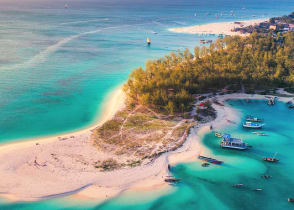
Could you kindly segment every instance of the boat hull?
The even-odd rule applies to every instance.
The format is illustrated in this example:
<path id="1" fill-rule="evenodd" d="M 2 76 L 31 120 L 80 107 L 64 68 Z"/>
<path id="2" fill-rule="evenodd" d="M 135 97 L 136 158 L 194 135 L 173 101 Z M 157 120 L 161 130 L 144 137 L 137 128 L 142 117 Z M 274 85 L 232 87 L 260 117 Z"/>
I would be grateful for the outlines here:
<path id="1" fill-rule="evenodd" d="M 198 159 L 203 161 L 215 164 L 220 165 L 224 162 L 222 161 L 221 161 L 211 158 L 203 156 L 198 156 Z"/>
<path id="2" fill-rule="evenodd" d="M 223 148 L 229 149 L 240 150 L 245 150 L 249 148 L 247 147 L 239 147 L 233 146 L 223 145 L 219 145 Z"/>
<path id="3" fill-rule="evenodd" d="M 249 125 L 243 124 L 243 128 L 247 128 L 256 129 L 260 129 L 264 126 L 262 125 Z"/>

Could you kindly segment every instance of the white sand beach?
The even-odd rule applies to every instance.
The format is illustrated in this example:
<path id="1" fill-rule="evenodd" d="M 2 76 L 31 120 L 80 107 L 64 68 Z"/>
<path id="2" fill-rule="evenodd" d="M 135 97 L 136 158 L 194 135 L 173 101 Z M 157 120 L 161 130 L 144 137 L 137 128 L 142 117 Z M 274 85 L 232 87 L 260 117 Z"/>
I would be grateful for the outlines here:
<path id="1" fill-rule="evenodd" d="M 235 28 L 240 27 L 240 25 L 243 25 L 243 27 L 247 27 L 246 26 L 258 24 L 267 20 L 269 19 L 256 19 L 254 20 L 249 20 L 237 21 L 235 22 L 239 22 L 242 24 L 238 24 L 234 22 L 225 22 L 211 23 L 202 25 L 198 25 L 186 27 L 176 28 L 171 28 L 168 30 L 174 32 L 179 33 L 198 34 L 215 34 L 234 35 L 239 35 L 244 36 L 247 34 L 242 34 L 238 32 L 231 31 Z"/>
<path id="2" fill-rule="evenodd" d="M 105 114 L 101 121 L 96 125 L 90 128 L 63 136 L 43 139 L 6 145 L 0 147 L 0 172 L 1 176 L 0 183 L 0 195 L 13 201 L 31 201 L 73 195 L 83 198 L 103 201 L 119 194 L 125 191 L 140 191 L 151 190 L 163 187 L 168 191 L 171 187 L 165 183 L 164 179 L 169 173 L 167 168 L 168 164 L 173 165 L 182 162 L 197 160 L 197 154 L 207 155 L 211 152 L 202 145 L 200 136 L 209 130 L 210 124 L 216 129 L 227 125 L 232 121 L 237 122 L 240 120 L 235 110 L 228 106 L 213 105 L 217 112 L 217 118 L 212 122 L 204 124 L 200 124 L 192 129 L 184 145 L 175 151 L 166 153 L 161 156 L 150 163 L 136 167 L 116 170 L 107 172 L 102 172 L 93 167 L 93 163 L 98 160 L 104 159 L 110 155 L 98 151 L 92 144 L 90 138 L 91 130 L 112 117 L 123 105 L 124 96 L 120 88 L 112 96 L 109 100 Z M 225 100 L 246 98 L 255 99 L 264 99 L 266 96 L 241 94 L 231 94 L 217 97 L 215 98 L 223 104 Z"/>

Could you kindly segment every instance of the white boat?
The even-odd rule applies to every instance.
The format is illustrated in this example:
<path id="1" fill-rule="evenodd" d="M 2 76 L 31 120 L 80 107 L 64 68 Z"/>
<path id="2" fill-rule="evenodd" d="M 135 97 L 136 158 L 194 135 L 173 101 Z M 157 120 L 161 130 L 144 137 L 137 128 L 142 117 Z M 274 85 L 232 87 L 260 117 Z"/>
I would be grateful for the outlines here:
<path id="1" fill-rule="evenodd" d="M 240 150 L 244 150 L 248 148 L 248 145 L 242 141 L 242 139 L 233 138 L 232 139 L 230 134 L 224 134 L 223 137 L 223 139 L 220 145 L 223 148 L 235 149 Z"/>
<path id="2" fill-rule="evenodd" d="M 243 127 L 246 128 L 250 128 L 259 129 L 263 127 L 264 125 L 264 124 L 252 122 L 251 121 L 247 121 L 243 123 Z"/>
<path id="3" fill-rule="evenodd" d="M 246 117 L 246 121 L 257 122 L 261 122 L 264 120 L 260 118 L 259 118 L 249 115 L 247 116 Z"/>
<path id="4" fill-rule="evenodd" d="M 146 41 L 148 46 L 151 45 L 151 41 L 149 37 L 147 37 Z"/>

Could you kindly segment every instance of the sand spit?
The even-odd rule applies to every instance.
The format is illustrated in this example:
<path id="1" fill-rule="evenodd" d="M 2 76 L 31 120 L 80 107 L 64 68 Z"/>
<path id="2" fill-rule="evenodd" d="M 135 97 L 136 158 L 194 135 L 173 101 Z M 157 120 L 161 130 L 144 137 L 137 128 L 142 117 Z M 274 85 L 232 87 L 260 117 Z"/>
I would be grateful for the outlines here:
<path id="1" fill-rule="evenodd" d="M 170 152 L 163 154 L 152 162 L 138 167 L 121 169 L 107 172 L 103 172 L 96 169 L 93 165 L 97 160 L 108 158 L 110 155 L 99 152 L 92 144 L 90 136 L 92 128 L 70 134 L 60 137 L 53 137 L 41 140 L 37 140 L 6 145 L 0 147 L 0 171 L 1 177 L 0 181 L 1 195 L 13 201 L 32 201 L 66 196 L 74 194 L 81 198 L 94 199 L 99 201 L 103 201 L 119 194 L 125 191 L 138 191 L 156 189 L 160 187 L 171 188 L 163 180 L 169 173 L 167 168 L 168 164 L 174 165 L 181 162 L 192 161 L 196 160 L 198 154 L 209 155 L 210 151 L 201 144 L 201 135 L 208 131 L 211 124 L 215 130 L 227 125 L 233 121 L 237 123 L 240 119 L 236 111 L 229 106 L 213 105 L 217 112 L 217 117 L 214 121 L 204 124 L 199 124 L 192 129 L 183 146 L 175 151 Z M 114 105 L 108 104 L 109 111 L 105 116 L 103 121 L 111 118 L 115 112 L 120 109 L 118 102 L 123 101 L 124 96 L 119 89 L 109 101 Z M 217 100 L 222 103 L 229 99 L 265 99 L 265 96 L 258 95 L 238 94 L 232 94 L 228 95 L 213 97 Z M 100 122 L 96 127 L 102 124 Z"/>
<path id="2" fill-rule="evenodd" d="M 202 25 L 188 26 L 190 27 L 172 28 L 168 30 L 174 32 L 178 33 L 197 34 L 214 34 L 233 35 L 241 35 L 243 36 L 247 34 L 242 34 L 238 32 L 231 31 L 235 28 L 240 27 L 240 24 L 239 24 L 235 22 L 221 22 L 217 23 L 211 23 Z M 243 27 L 247 27 L 246 26 L 258 24 L 267 20 L 268 19 L 257 19 L 255 20 L 250 20 L 238 21 L 236 22 L 240 22 Z"/>

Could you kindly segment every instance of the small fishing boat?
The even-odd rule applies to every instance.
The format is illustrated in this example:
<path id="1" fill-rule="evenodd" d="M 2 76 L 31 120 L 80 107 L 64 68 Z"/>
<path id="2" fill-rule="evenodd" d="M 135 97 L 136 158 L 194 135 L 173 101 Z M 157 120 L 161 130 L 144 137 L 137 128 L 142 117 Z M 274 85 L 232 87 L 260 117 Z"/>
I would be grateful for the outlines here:
<path id="1" fill-rule="evenodd" d="M 258 188 L 253 191 L 262 191 L 264 189 Z"/>
<path id="2" fill-rule="evenodd" d="M 233 187 L 238 188 L 240 188 L 244 186 L 244 184 L 234 184 Z"/>
<path id="3" fill-rule="evenodd" d="M 251 115 L 247 115 L 246 117 L 246 121 L 257 122 L 261 122 L 264 120 L 262 119 Z"/>
<path id="4" fill-rule="evenodd" d="M 260 136 L 268 136 L 268 134 L 260 132 L 252 132 L 252 133 L 257 135 Z"/>
<path id="5" fill-rule="evenodd" d="M 176 183 L 180 181 L 181 179 L 176 178 L 172 177 L 167 177 L 169 178 L 165 178 L 164 181 L 170 183 Z"/>
<path id="6" fill-rule="evenodd" d="M 200 166 L 205 167 L 207 167 L 211 164 L 207 163 L 204 163 Z"/>
<path id="7" fill-rule="evenodd" d="M 280 159 L 275 158 L 277 154 L 276 152 L 275 155 L 271 158 L 265 158 L 267 157 L 263 158 L 264 161 L 269 162 L 278 162 L 279 160 Z"/>
<path id="8" fill-rule="evenodd" d="M 280 160 L 276 158 L 263 158 L 264 161 L 271 162 L 277 162 Z"/>
<path id="9" fill-rule="evenodd" d="M 292 108 L 294 108 L 294 104 L 292 104 L 287 107 L 291 109 Z"/>
<path id="10" fill-rule="evenodd" d="M 222 138 L 223 136 L 224 135 L 219 132 L 215 132 L 215 136 L 219 138 Z"/>
<path id="11" fill-rule="evenodd" d="M 271 106 L 275 104 L 275 103 L 274 99 L 269 99 L 267 103 L 267 104 Z"/>
<path id="12" fill-rule="evenodd" d="M 288 202 L 294 202 L 294 198 L 288 198 Z"/>
<path id="13" fill-rule="evenodd" d="M 252 121 L 247 121 L 243 123 L 243 127 L 246 128 L 260 129 L 261 128 L 265 125 L 264 124 L 251 122 Z"/>
<path id="14" fill-rule="evenodd" d="M 232 139 L 230 134 L 224 134 L 223 137 L 223 139 L 220 145 L 223 148 L 235 149 L 240 150 L 245 150 L 249 148 L 248 144 L 243 142 L 241 139 L 233 138 Z"/>
<path id="15" fill-rule="evenodd" d="M 268 175 L 262 175 L 261 178 L 268 179 L 272 177 Z"/>
<path id="16" fill-rule="evenodd" d="M 146 41 L 148 46 L 152 45 L 151 44 L 151 41 L 149 37 L 147 37 Z"/>
<path id="17" fill-rule="evenodd" d="M 221 161 L 211 158 L 199 155 L 198 158 L 199 159 L 210 163 L 217 164 L 219 165 L 223 163 L 223 161 Z"/>

